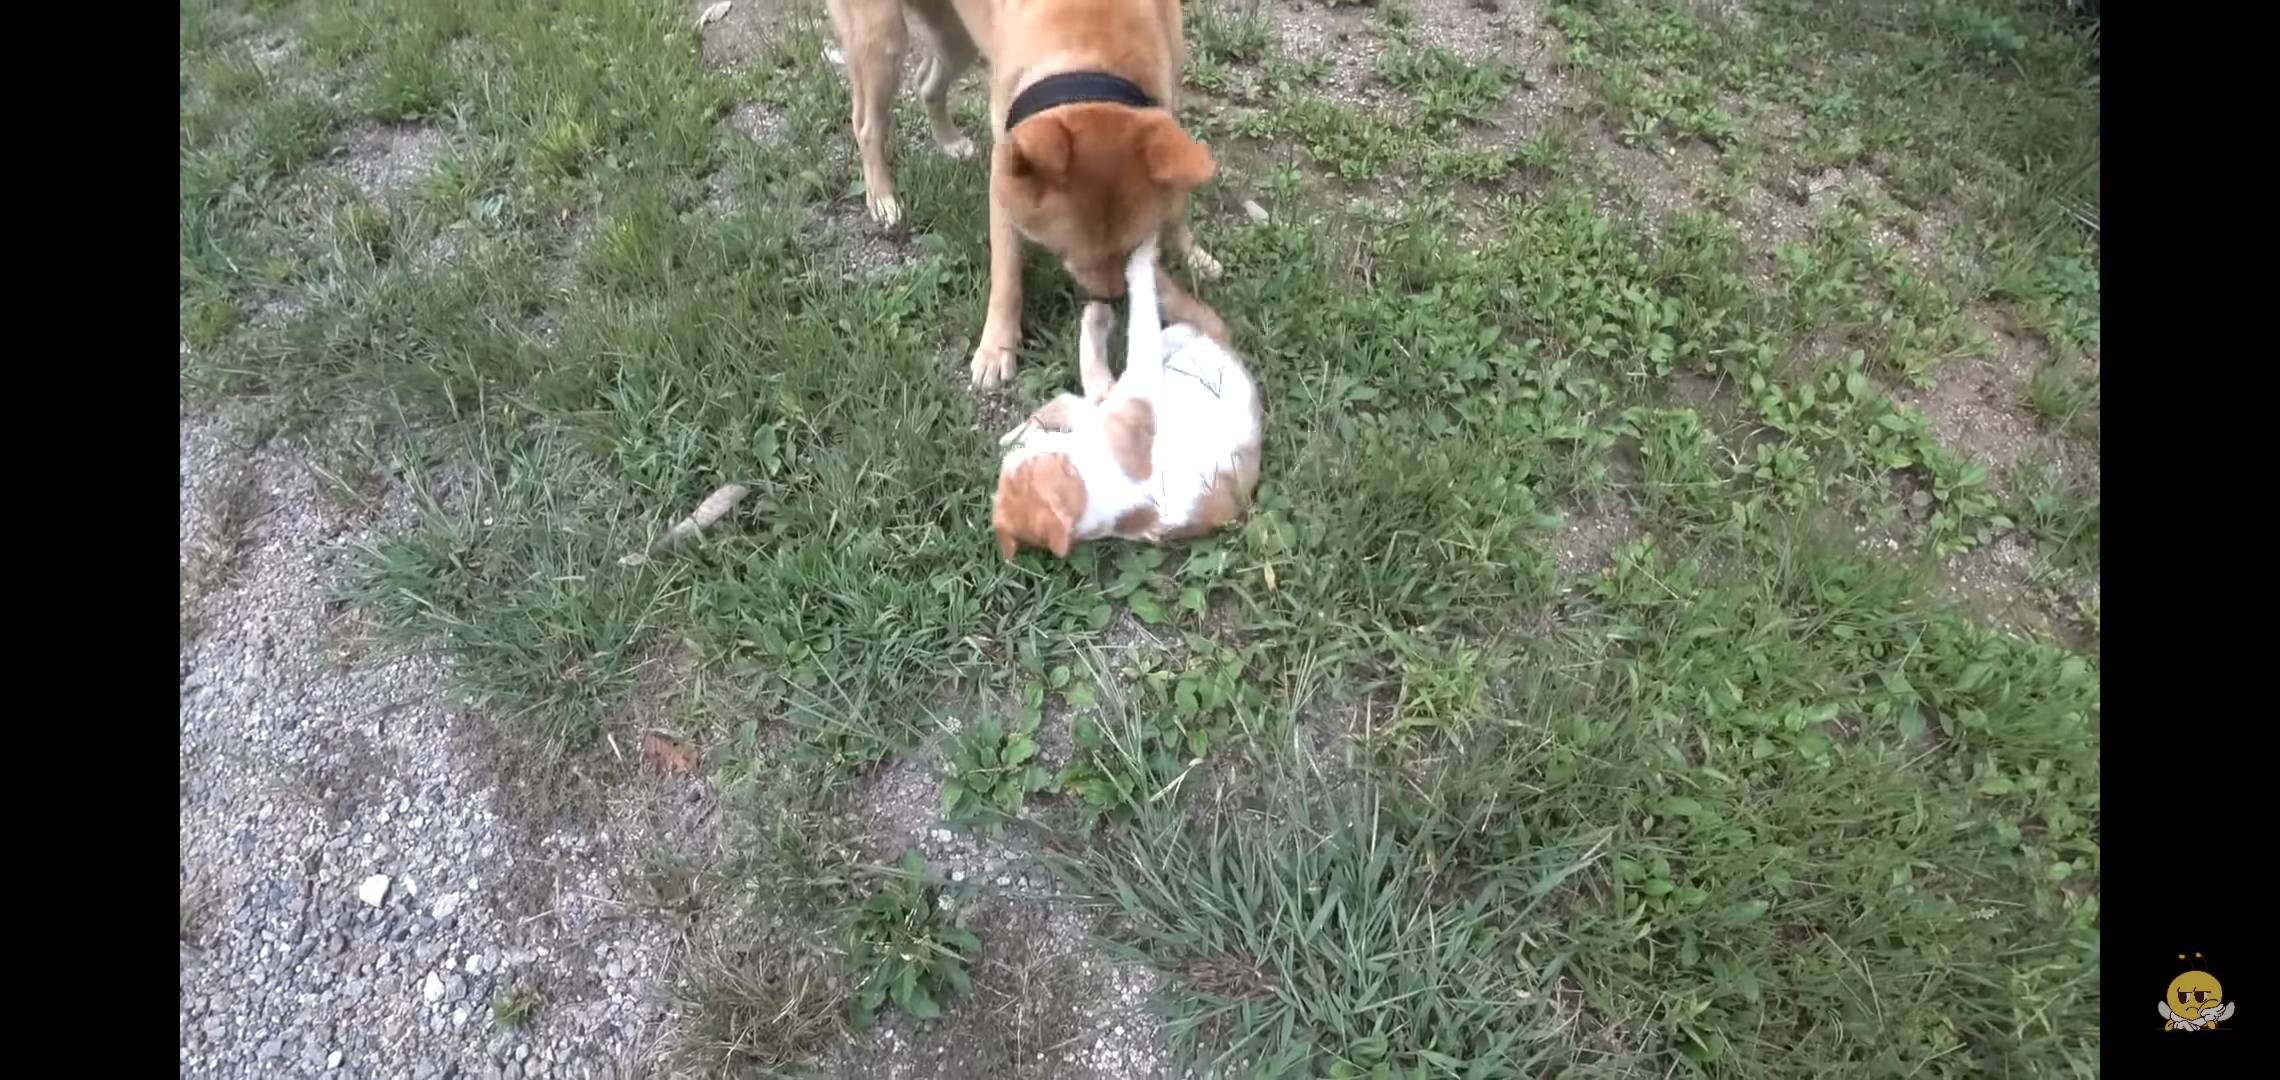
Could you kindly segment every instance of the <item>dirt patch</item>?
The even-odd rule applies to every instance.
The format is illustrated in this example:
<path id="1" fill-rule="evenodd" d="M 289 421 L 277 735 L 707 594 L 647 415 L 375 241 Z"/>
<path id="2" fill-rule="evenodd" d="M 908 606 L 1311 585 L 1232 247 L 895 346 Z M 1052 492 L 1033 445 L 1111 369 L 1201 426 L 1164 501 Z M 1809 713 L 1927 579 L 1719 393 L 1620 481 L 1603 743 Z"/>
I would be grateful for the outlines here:
<path id="1" fill-rule="evenodd" d="M 900 228 L 884 229 L 870 219 L 862 201 L 855 199 L 840 199 L 817 211 L 808 230 L 808 240 L 838 267 L 842 275 L 851 280 L 868 281 L 890 276 L 917 263 L 923 256 L 915 235 Z"/>
<path id="2" fill-rule="evenodd" d="M 1519 66 L 1529 82 L 1536 82 L 1544 66 L 1552 38 L 1542 27 L 1533 6 L 1494 0 L 1419 0 L 1411 5 L 1412 24 L 1404 30 L 1391 29 L 1382 10 L 1374 5 L 1335 5 L 1305 0 L 1268 0 L 1258 11 L 1272 30 L 1281 58 L 1288 62 L 1324 61 L 1328 67 L 1323 78 L 1308 87 L 1343 106 L 1402 111 L 1402 95 L 1384 82 L 1378 71 L 1380 56 L 1403 35 L 1422 45 L 1443 47 L 1470 64 L 1493 58 Z M 1191 15 L 1188 35 L 1192 52 L 1196 36 Z"/>
<path id="3" fill-rule="evenodd" d="M 253 37 L 248 44 L 250 57 L 257 68 L 265 74 L 272 73 L 282 64 L 289 60 L 300 47 L 299 38 L 289 30 L 271 30 Z"/>
<path id="4" fill-rule="evenodd" d="M 818 1064 L 821 1074 L 851 1078 L 1090 1077 L 1119 1080 L 1165 1074 L 1159 1022 L 1147 1010 L 1147 1002 L 1161 988 L 1163 976 L 1146 968 L 1110 961 L 1093 945 L 1100 919 L 1071 900 L 1019 887 L 1022 877 L 999 875 L 1016 886 L 970 891 L 953 887 L 943 900 L 982 939 L 983 949 L 972 968 L 973 988 L 935 1021 L 917 1022 L 898 1014 L 882 1017 L 878 1028 Z"/>
<path id="5" fill-rule="evenodd" d="M 442 132 L 424 124 L 387 124 L 360 122 L 346 129 L 336 153 L 340 172 L 367 200 L 388 201 L 404 193 L 430 171 L 448 143 Z"/>
<path id="6" fill-rule="evenodd" d="M 1347 106 L 1385 106 L 1394 95 L 1376 73 L 1377 57 L 1385 45 L 1369 7 L 1309 4 L 1299 0 L 1263 4 L 1262 14 L 1272 29 L 1281 56 L 1292 61 L 1322 59 L 1329 64 L 1324 78 L 1312 87 L 1328 99 Z M 1193 30 L 1189 29 L 1190 47 L 1193 51 Z"/>
<path id="7" fill-rule="evenodd" d="M 913 753 L 882 768 L 858 793 L 855 817 L 868 830 L 863 846 L 879 865 L 890 865 L 906 850 L 917 850 L 943 887 L 942 907 L 982 939 L 983 950 L 971 965 L 972 990 L 936 1020 L 921 1022 L 896 1013 L 881 1016 L 880 1027 L 827 1056 L 818 1066 L 825 1075 L 856 1077 L 1086 1076 L 1108 1078 L 1161 1075 L 1162 1055 L 1159 1024 L 1144 1008 L 1161 979 L 1150 970 L 1111 962 L 1092 941 L 1098 918 L 1035 857 L 1032 840 L 1073 826 L 1073 814 L 1056 798 L 1033 796 L 1017 821 L 1000 833 L 952 826 L 941 820 L 940 767 L 944 745 L 962 724 L 947 717 L 941 734 Z"/>
<path id="8" fill-rule="evenodd" d="M 1640 528 L 1636 513 L 1627 506 L 1607 504 L 1573 516 L 1551 541 L 1552 552 L 1564 575 L 1571 579 L 1571 588 L 1588 589 L 1600 570 L 1607 567 L 1614 549 L 1639 537 Z"/>
<path id="9" fill-rule="evenodd" d="M 184 895 L 199 900 L 185 920 L 179 1038 L 183 1069 L 213 1077 L 317 1073 L 333 1065 L 359 1075 L 553 1076 L 596 1067 L 625 1076 L 645 1072 L 663 1023 L 663 979 L 691 935 L 691 920 L 658 902 L 656 866 L 720 867 L 749 845 L 700 779 L 643 773 L 601 791 L 585 817 L 527 817 L 550 804 L 525 802 L 501 778 L 547 771 L 524 755 L 493 769 L 487 752 L 511 749 L 512 718 L 466 711 L 450 695 L 448 668 L 433 654 L 372 639 L 330 597 L 346 553 L 415 521 L 414 503 L 400 487 L 358 510 L 325 496 L 311 462 L 325 432 L 264 435 L 269 425 L 246 413 L 186 412 L 181 423 L 182 559 L 185 570 L 210 562 L 211 536 L 233 537 L 234 572 L 212 578 L 181 650 L 180 853 Z M 491 1024 L 491 1000 L 526 985 L 545 999 L 527 1025 L 509 1030 Z"/>
<path id="10" fill-rule="evenodd" d="M 732 108 L 721 122 L 729 133 L 723 136 L 724 140 L 743 139 L 761 146 L 771 145 L 782 137 L 786 122 L 781 113 L 766 104 L 756 101 L 745 101 Z M 701 212 L 717 219 L 732 215 L 743 202 L 733 177 L 727 170 L 715 168 L 702 178 L 704 192 L 700 207 Z"/>
<path id="11" fill-rule="evenodd" d="M 1929 391 L 1895 390 L 1896 400 L 1922 409 L 1938 442 L 1950 449 L 1964 453 L 1989 465 L 1991 489 L 2005 491 L 2017 464 L 2045 442 L 2045 434 L 2025 405 L 2031 379 L 2047 360 L 2047 348 L 2038 338 L 2013 332 L 2005 319 L 1983 310 L 1977 320 L 1998 347 L 1995 357 L 1955 359 L 1939 369 L 1934 386 Z"/>
<path id="12" fill-rule="evenodd" d="M 755 101 L 746 101 L 733 108 L 724 119 L 727 126 L 762 146 L 776 142 L 783 133 L 785 121 L 780 113 L 766 104 Z"/>
<path id="13" fill-rule="evenodd" d="M 769 41 L 789 28 L 825 20 L 820 4 L 795 4 L 787 0 L 735 0 L 727 13 L 717 22 L 697 28 L 698 17 L 712 5 L 713 0 L 689 0 L 682 5 L 687 27 L 696 28 L 701 56 L 706 65 L 717 70 L 738 70 L 766 51 Z"/>
<path id="14" fill-rule="evenodd" d="M 1943 568 L 1948 591 L 1972 611 L 2000 625 L 2063 641 L 2078 647 L 2094 645 L 2099 631 L 2097 620 L 2101 595 L 2100 581 L 2093 575 L 2049 570 L 2041 564 L 2033 540 L 2016 531 L 1996 538 L 1993 542 L 1947 560 Z"/>

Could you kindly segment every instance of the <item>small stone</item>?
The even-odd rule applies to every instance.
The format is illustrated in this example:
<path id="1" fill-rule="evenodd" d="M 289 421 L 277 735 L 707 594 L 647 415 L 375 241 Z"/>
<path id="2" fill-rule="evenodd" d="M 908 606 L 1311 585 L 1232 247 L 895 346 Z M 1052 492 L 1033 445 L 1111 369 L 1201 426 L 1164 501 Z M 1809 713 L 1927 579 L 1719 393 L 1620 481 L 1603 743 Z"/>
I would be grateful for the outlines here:
<path id="1" fill-rule="evenodd" d="M 483 954 L 477 953 L 466 957 L 463 967 L 467 974 L 471 976 L 481 975 L 485 965 L 485 958 Z"/>
<path id="2" fill-rule="evenodd" d="M 447 1000 L 457 1001 L 465 996 L 466 988 L 464 979 L 456 973 L 444 979 L 444 993 Z"/>
<path id="3" fill-rule="evenodd" d="M 341 1064 L 344 1058 L 343 1051 L 335 1050 L 328 1055 L 325 1060 L 325 1069 L 330 1070 L 337 1069 Z"/>
<path id="4" fill-rule="evenodd" d="M 443 982 L 437 974 L 431 971 L 426 977 L 422 985 L 421 992 L 424 999 L 431 1004 L 439 1002 L 443 997 L 445 991 Z"/>
<path id="5" fill-rule="evenodd" d="M 437 896 L 432 905 L 432 912 L 434 917 L 439 920 L 448 919 L 456 912 L 461 902 L 461 896 L 456 893 L 447 893 Z"/>
<path id="6" fill-rule="evenodd" d="M 1000 887 L 1009 887 L 1012 883 L 1012 878 L 1008 876 L 1001 876 L 996 879 L 996 885 Z"/>
<path id="7" fill-rule="evenodd" d="M 357 896 L 364 904 L 374 907 L 382 906 L 390 887 L 391 879 L 385 874 L 375 874 L 365 879 L 357 888 Z"/>
<path id="8" fill-rule="evenodd" d="M 1265 224 L 1270 220 L 1268 211 L 1254 200 L 1246 199 L 1242 205 L 1244 212 L 1254 224 Z"/>
<path id="9" fill-rule="evenodd" d="M 964 871 L 955 869 L 951 871 L 950 878 L 953 882 L 963 882 L 967 876 Z"/>
<path id="10" fill-rule="evenodd" d="M 258 1058 L 263 1061 L 271 1061 L 281 1056 L 283 1051 L 281 1042 L 277 1039 L 272 1038 L 261 1043 L 257 1051 Z"/>

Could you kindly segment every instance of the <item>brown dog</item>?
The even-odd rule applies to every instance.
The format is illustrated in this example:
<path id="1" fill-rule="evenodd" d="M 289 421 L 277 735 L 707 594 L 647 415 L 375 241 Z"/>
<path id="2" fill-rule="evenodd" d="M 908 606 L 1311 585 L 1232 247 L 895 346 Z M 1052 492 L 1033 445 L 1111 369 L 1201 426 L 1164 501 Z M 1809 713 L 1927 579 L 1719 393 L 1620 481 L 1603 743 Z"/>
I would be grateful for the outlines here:
<path id="1" fill-rule="evenodd" d="M 956 127 L 947 110 L 947 91 L 979 55 L 991 64 L 990 291 L 986 319 L 970 366 L 974 385 L 995 387 L 1013 376 L 1021 315 L 1021 240 L 1024 236 L 1059 255 L 1080 286 L 1097 299 L 1122 296 L 1125 259 L 1143 238 L 1156 234 L 1203 278 L 1217 277 L 1219 264 L 1195 242 L 1184 221 L 1187 198 L 1216 171 L 1208 149 L 1181 130 L 1175 117 L 1184 52 L 1179 0 L 826 0 L 850 70 L 853 123 L 871 216 L 891 225 L 902 213 L 888 159 L 892 99 L 902 66 L 907 11 L 937 46 L 921 76 L 919 93 L 936 143 L 953 158 L 969 156 L 975 147 Z M 1164 316 L 1221 338 L 1226 328 L 1217 315 L 1158 270 Z"/>

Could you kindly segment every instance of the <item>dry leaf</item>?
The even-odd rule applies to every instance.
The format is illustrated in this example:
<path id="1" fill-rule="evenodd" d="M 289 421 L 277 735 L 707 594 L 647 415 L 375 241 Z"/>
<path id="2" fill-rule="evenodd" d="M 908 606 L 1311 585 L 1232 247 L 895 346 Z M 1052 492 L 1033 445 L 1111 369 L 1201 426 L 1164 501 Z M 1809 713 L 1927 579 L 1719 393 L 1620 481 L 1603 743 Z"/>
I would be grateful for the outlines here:
<path id="1" fill-rule="evenodd" d="M 618 562 L 624 566 L 636 566 L 663 555 L 723 517 L 749 493 L 744 485 L 728 484 L 717 489 L 688 517 L 683 519 L 656 540 L 647 550 L 622 557 Z"/>
<path id="2" fill-rule="evenodd" d="M 680 739 L 653 731 L 644 733 L 642 747 L 644 754 L 665 771 L 678 774 L 687 774 L 696 771 L 699 762 L 697 753 Z"/>
<path id="3" fill-rule="evenodd" d="M 699 28 L 706 26 L 719 21 L 732 9 L 732 0 L 720 0 L 705 9 L 700 16 L 698 23 Z"/>

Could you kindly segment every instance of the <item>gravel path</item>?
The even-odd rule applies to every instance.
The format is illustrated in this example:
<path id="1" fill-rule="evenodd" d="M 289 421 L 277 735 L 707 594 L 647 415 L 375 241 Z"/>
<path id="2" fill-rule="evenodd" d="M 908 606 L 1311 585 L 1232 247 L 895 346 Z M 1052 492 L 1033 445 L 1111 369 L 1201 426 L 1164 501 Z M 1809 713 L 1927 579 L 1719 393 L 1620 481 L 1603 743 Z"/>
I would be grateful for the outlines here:
<path id="1" fill-rule="evenodd" d="M 186 603 L 180 671 L 180 844 L 184 918 L 180 982 L 180 1069 L 183 1076 L 553 1077 L 630 1075 L 653 1047 L 664 1011 L 657 982 L 673 943 L 662 927 L 620 918 L 613 825 L 622 845 L 638 842 L 654 800 L 626 799 L 584 827 L 536 827 L 514 819 L 478 748 L 481 731 L 444 693 L 445 669 L 437 658 L 388 650 L 355 631 L 324 592 L 347 545 L 410 513 L 401 500 L 361 519 L 321 495 L 298 440 L 259 438 L 241 419 L 185 415 L 180 429 L 183 572 L 203 585 Z M 526 1028 L 502 1031 L 492 1023 L 492 1000 L 521 983 L 542 990 L 546 1001 Z"/>
<path id="2" fill-rule="evenodd" d="M 454 704 L 441 659 L 380 644 L 356 613 L 327 595 L 347 551 L 417 521 L 400 490 L 358 510 L 322 493 L 310 441 L 267 436 L 246 416 L 193 413 L 181 419 L 181 560 L 185 587 L 180 676 L 180 838 L 183 921 L 180 978 L 181 1076 L 610 1077 L 663 1075 L 683 1013 L 675 981 L 726 954 L 768 970 L 829 954 L 827 940 L 761 916 L 738 896 L 708 896 L 701 912 L 659 900 L 659 874 L 729 868 L 760 843 L 741 814 L 725 813 L 704 781 L 633 768 L 568 800 L 534 800 L 527 780 L 541 773 L 494 733 L 495 717 Z M 814 1065 L 827 1076 L 1029 1076 L 1125 1078 L 1162 1074 L 1160 1029 L 1143 1004 L 1159 978 L 1108 959 L 1088 944 L 1095 922 L 1016 849 L 941 826 L 933 752 L 882 770 L 851 809 L 878 864 L 913 846 L 967 892 L 963 920 L 984 934 L 974 993 L 931 1023 L 890 1015 L 872 1034 L 828 1048 Z M 525 1026 L 495 1024 L 492 1005 L 526 986 L 544 998 Z M 455 496 L 448 474 L 429 479 L 446 504 Z"/>

